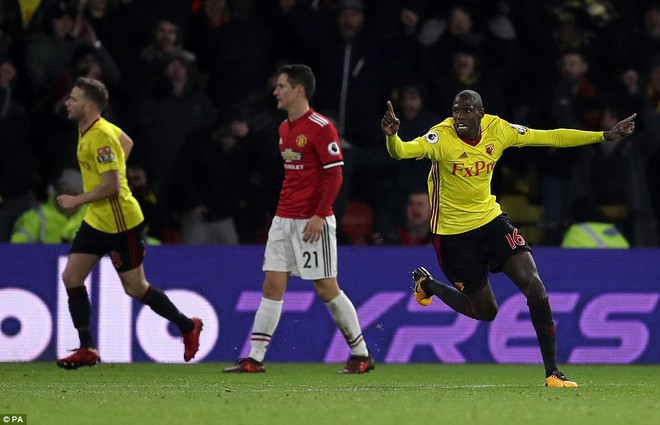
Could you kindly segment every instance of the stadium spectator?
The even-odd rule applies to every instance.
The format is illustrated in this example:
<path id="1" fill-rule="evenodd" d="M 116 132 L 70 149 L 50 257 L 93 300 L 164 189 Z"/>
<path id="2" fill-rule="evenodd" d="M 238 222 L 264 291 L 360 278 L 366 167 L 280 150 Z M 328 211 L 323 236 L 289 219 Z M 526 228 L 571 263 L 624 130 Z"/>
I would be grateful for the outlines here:
<path id="1" fill-rule="evenodd" d="M 475 26 L 472 11 L 467 4 L 453 5 L 446 13 L 446 16 L 440 18 L 433 16 L 424 21 L 418 41 L 423 47 L 418 65 L 420 73 L 428 82 L 445 73 L 443 70 L 451 68 L 451 62 L 454 55 L 458 50 L 469 50 L 479 54 L 485 43 L 484 35 L 478 30 L 479 26 Z"/>
<path id="2" fill-rule="evenodd" d="M 74 31 L 75 11 L 69 8 L 65 2 L 59 2 L 51 5 L 46 11 L 43 31 L 35 31 L 28 39 L 26 49 L 26 68 L 33 93 L 37 102 L 37 107 L 48 108 L 55 103 L 53 90 L 58 80 L 66 75 L 70 67 L 76 49 L 87 42 L 79 37 Z"/>
<path id="3" fill-rule="evenodd" d="M 605 215 L 600 207 L 594 203 L 594 200 L 587 197 L 583 197 L 574 200 L 568 213 L 570 224 L 562 238 L 561 248 L 593 248 L 604 249 L 608 248 L 625 249 L 630 247 L 629 242 L 613 222 Z"/>
<path id="4" fill-rule="evenodd" d="M 446 73 L 438 74 L 432 81 L 432 96 L 433 102 L 430 106 L 433 110 L 440 111 L 446 109 L 446 105 L 451 104 L 454 94 L 462 90 L 472 90 L 484 93 L 485 97 L 495 99 L 492 108 L 493 114 L 503 114 L 505 107 L 505 98 L 503 85 L 504 73 L 502 68 L 495 65 L 488 66 L 484 62 L 484 58 L 471 49 L 458 49 L 452 56 L 451 64 Z"/>
<path id="5" fill-rule="evenodd" d="M 35 169 L 34 155 L 30 141 L 30 118 L 23 104 L 15 98 L 14 88 L 17 77 L 17 71 L 13 62 L 8 56 L 0 57 L 0 205 L 0 243 L 9 241 L 13 224 L 22 213 L 28 210 L 36 204 L 36 198 L 33 190 Z"/>
<path id="6" fill-rule="evenodd" d="M 590 221 L 588 222 L 581 222 L 571 225 L 564 236 L 561 244 L 562 248 L 595 248 L 604 249 L 608 248 L 615 249 L 626 249 L 631 247 L 626 239 L 612 223 L 606 222 L 596 222 Z"/>
<path id="7" fill-rule="evenodd" d="M 593 131 L 601 127 L 599 121 L 604 95 L 599 85 L 591 77 L 589 73 L 590 66 L 583 54 L 576 50 L 567 50 L 561 54 L 559 61 L 560 74 L 555 84 L 547 86 L 553 91 L 540 97 L 538 112 L 547 117 L 554 127 L 563 128 L 573 128 Z M 550 147 L 544 149 L 539 158 L 539 169 L 541 176 L 541 193 L 543 209 L 543 231 L 544 243 L 548 245 L 559 245 L 566 225 L 566 214 L 569 207 L 568 202 L 571 195 L 571 177 L 575 168 L 578 155 L 574 150 L 560 149 Z"/>
<path id="8" fill-rule="evenodd" d="M 381 129 L 386 136 L 388 153 L 396 159 L 429 158 L 433 163 L 428 183 L 432 204 L 431 224 L 438 262 L 452 286 L 437 282 L 423 266 L 413 270 L 414 297 L 421 306 L 429 306 L 434 295 L 457 312 L 473 319 L 485 321 L 494 321 L 498 308 L 488 277 L 489 272 L 504 272 L 527 298 L 532 323 L 536 332 L 545 368 L 546 387 L 577 387 L 576 383 L 568 380 L 557 368 L 556 357 L 555 326 L 549 302 L 529 247 L 521 234 L 511 224 L 491 193 L 492 171 L 506 148 L 514 146 L 548 146 L 564 147 L 622 140 L 634 132 L 634 115 L 604 132 L 588 132 L 566 129 L 542 131 L 511 124 L 496 116 L 486 115 L 481 97 L 478 93 L 469 90 L 458 93 L 453 101 L 452 117 L 431 128 L 426 134 L 405 143 L 397 135 L 401 122 L 395 116 L 391 102 L 381 122 Z"/>
<path id="9" fill-rule="evenodd" d="M 148 245 L 157 245 L 161 243 L 165 236 L 167 221 L 167 212 L 164 206 L 160 201 L 151 187 L 146 170 L 143 166 L 138 164 L 129 162 L 127 169 L 127 182 L 133 196 L 138 202 L 145 218 L 145 233 Z"/>
<path id="10" fill-rule="evenodd" d="M 433 236 L 430 226 L 431 210 L 428 193 L 424 191 L 423 192 L 411 193 L 408 198 L 405 216 L 406 217 L 405 224 L 392 232 L 384 236 L 382 241 L 377 240 L 376 243 L 380 243 L 388 245 L 417 246 L 431 246 L 433 243 Z"/>
<path id="11" fill-rule="evenodd" d="M 313 49 L 306 40 L 310 34 L 314 34 L 324 22 L 324 14 L 311 8 L 309 2 L 302 0 L 281 0 L 283 1 L 263 2 L 262 9 L 257 11 L 273 38 L 272 49 L 274 50 L 273 57 L 277 60 L 287 60 L 298 63 L 311 63 L 315 55 Z"/>
<path id="12" fill-rule="evenodd" d="M 131 131 L 136 134 L 136 140 L 140 140 L 135 152 L 135 160 L 145 166 L 149 174 L 152 186 L 158 198 L 165 204 L 168 209 L 174 207 L 170 198 L 171 184 L 175 167 L 187 138 L 193 133 L 209 126 L 215 120 L 215 112 L 211 102 L 201 88 L 194 63 L 188 62 L 184 56 L 176 54 L 170 57 L 160 75 L 153 85 L 149 87 L 148 92 L 139 97 L 129 118 Z"/>
<path id="13" fill-rule="evenodd" d="M 369 151 L 376 150 L 378 143 L 377 133 L 370 123 L 379 113 L 377 101 L 384 98 L 386 89 L 384 79 L 386 72 L 386 64 L 383 60 L 382 51 L 378 41 L 371 37 L 365 21 L 364 4 L 362 0 L 340 0 L 333 28 L 329 31 L 318 32 L 317 38 L 308 37 L 308 41 L 314 48 L 316 55 L 314 62 L 318 71 L 319 91 L 315 100 L 315 107 L 320 110 L 329 111 L 336 117 L 338 133 L 347 139 L 354 147 Z M 369 156 L 373 156 L 374 152 L 370 152 L 364 159 L 370 161 Z M 370 102 L 364 101 L 371 98 Z"/>
<path id="14" fill-rule="evenodd" d="M 62 194 L 75 196 L 83 192 L 82 179 L 79 171 L 71 169 L 65 169 L 54 185 L 54 194 L 50 195 L 47 201 L 21 215 L 14 225 L 10 243 L 40 243 L 51 244 L 70 243 L 73 239 L 81 224 L 87 208 L 81 207 L 66 209 L 57 204 L 56 197 Z"/>
<path id="15" fill-rule="evenodd" d="M 8 0 L 0 3 L 0 58 L 9 55 L 22 60 L 24 53 L 24 38 L 26 30 L 36 9 L 38 4 L 23 5 L 17 0 Z"/>
<path id="16" fill-rule="evenodd" d="M 433 16 L 425 21 L 418 41 L 421 46 L 421 54 L 417 63 L 420 73 L 428 82 L 435 82 L 440 76 L 444 76 L 449 69 L 456 68 L 456 54 L 470 54 L 476 58 L 478 63 L 474 68 L 488 75 L 482 76 L 484 81 L 491 79 L 504 81 L 510 71 L 517 68 L 520 48 L 516 30 L 511 20 L 511 7 L 508 2 L 500 1 L 485 5 L 472 5 L 465 3 L 453 5 L 448 9 L 444 18 L 439 19 Z M 431 105 L 438 111 L 443 111 L 451 100 L 452 93 L 449 99 Z M 501 110 L 499 105 L 492 105 L 499 107 L 495 110 L 498 114 Z M 504 92 L 497 97 L 504 98 Z"/>
<path id="17" fill-rule="evenodd" d="M 647 174 L 645 179 L 640 182 L 647 186 L 650 197 L 651 207 L 654 212 L 654 223 L 656 231 L 653 237 L 656 241 L 660 240 L 660 231 L 657 227 L 660 222 L 660 172 L 656 165 L 660 159 L 660 118 L 660 55 L 648 59 L 649 63 L 644 72 L 640 73 L 633 69 L 627 70 L 622 77 L 628 96 L 628 103 L 632 109 L 639 111 L 641 130 L 637 142 Z M 651 236 L 647 233 L 646 237 Z"/>
<path id="18" fill-rule="evenodd" d="M 65 118 L 64 104 L 75 79 L 81 75 L 101 78 L 114 90 L 119 84 L 119 72 L 113 59 L 98 40 L 93 29 L 64 2 L 57 2 L 46 8 L 44 25 L 46 25 L 45 32 L 34 32 L 28 43 L 26 57 L 26 66 L 34 98 L 34 109 L 35 117 L 41 124 L 35 128 L 33 139 L 38 162 L 43 172 L 43 181 L 55 181 L 63 169 L 77 166 L 75 158 L 67 154 L 67 146 L 71 149 L 75 149 L 75 130 Z"/>
<path id="19" fill-rule="evenodd" d="M 235 108 L 230 115 L 232 133 L 236 136 L 245 139 L 244 148 L 247 155 L 250 159 L 250 172 L 248 180 L 248 188 L 244 194 L 246 201 L 246 211 L 235 218 L 241 243 L 266 243 L 268 230 L 275 213 L 284 173 L 279 147 L 271 141 L 278 138 L 278 129 L 282 117 L 276 106 L 272 94 L 275 88 L 277 76 L 274 70 L 273 75 L 264 86 L 263 90 L 245 98 Z"/>
<path id="20" fill-rule="evenodd" d="M 381 243 L 378 235 L 384 235 L 385 239 L 388 239 L 387 235 L 392 235 L 400 228 L 405 225 L 406 207 L 411 194 L 425 191 L 427 178 L 430 168 L 430 163 L 424 159 L 419 161 L 402 161 L 392 162 L 387 173 L 387 184 L 388 190 L 378 204 L 376 211 L 377 219 L 376 235 L 372 238 L 375 244 Z M 438 116 L 425 106 L 428 97 L 425 85 L 419 81 L 414 81 L 403 85 L 396 93 L 398 97 L 394 104 L 400 112 L 401 128 L 400 134 L 402 138 L 411 139 L 417 135 L 423 133 L 438 122 Z"/>
<path id="21" fill-rule="evenodd" d="M 81 32 L 93 32 L 98 45 L 103 45 L 109 54 L 116 62 L 122 76 L 130 76 L 132 69 L 131 64 L 136 53 L 136 45 L 139 46 L 139 40 L 136 33 L 135 26 L 136 15 L 134 11 L 135 2 L 119 2 L 111 0 L 78 0 L 78 7 L 77 24 L 81 26 Z"/>
<path id="22" fill-rule="evenodd" d="M 252 12 L 253 0 L 243 0 L 239 2 L 231 2 L 227 0 L 203 0 L 200 8 L 193 16 L 190 26 L 190 48 L 197 54 L 200 68 L 208 77 L 207 91 L 215 106 L 221 114 L 227 113 L 234 105 L 253 93 L 261 91 L 264 83 L 269 77 L 274 63 L 272 38 L 267 26 Z"/>
<path id="23" fill-rule="evenodd" d="M 239 237 L 236 226 L 235 217 L 241 214 L 245 208 L 250 169 L 244 146 L 246 140 L 236 136 L 229 126 L 221 124 L 217 127 L 192 134 L 182 149 L 181 157 L 178 163 L 174 184 L 177 203 L 183 209 L 182 220 L 182 233 L 183 243 L 193 245 L 235 245 L 239 243 Z"/>
<path id="24" fill-rule="evenodd" d="M 151 42 L 142 50 L 133 72 L 132 80 L 129 84 L 133 87 L 138 88 L 153 83 L 170 60 L 172 56 L 178 56 L 190 63 L 195 63 L 196 59 L 195 54 L 183 48 L 181 31 L 178 23 L 172 19 L 166 18 L 161 18 L 156 21 L 153 31 Z"/>
<path id="25" fill-rule="evenodd" d="M 623 34 L 632 34 L 634 37 L 630 42 L 628 51 L 630 56 L 629 63 L 638 69 L 642 69 L 647 65 L 646 60 L 649 58 L 660 55 L 660 1 L 653 0 L 647 2 L 643 11 L 641 20 L 638 27 L 631 27 L 628 31 L 624 31 Z"/>
<path id="26" fill-rule="evenodd" d="M 378 129 L 371 124 L 379 115 L 378 101 L 386 98 L 389 76 L 393 75 L 389 68 L 391 63 L 385 60 L 384 43 L 367 23 L 365 3 L 361 0 L 338 0 L 336 9 L 330 12 L 331 20 L 327 30 L 315 32 L 304 39 L 316 56 L 313 61 L 318 80 L 318 91 L 314 100 L 314 108 L 335 121 L 339 136 L 351 147 L 343 152 L 345 164 L 344 172 L 345 178 L 343 190 L 349 198 L 364 201 L 377 210 L 387 193 L 386 176 L 388 162 L 387 157 L 379 146 Z M 392 64 L 400 64 L 397 59 L 401 52 L 392 51 L 389 55 Z M 343 217 L 343 205 L 338 205 L 337 213 Z M 371 181 L 370 185 L 357 184 L 362 181 Z"/>

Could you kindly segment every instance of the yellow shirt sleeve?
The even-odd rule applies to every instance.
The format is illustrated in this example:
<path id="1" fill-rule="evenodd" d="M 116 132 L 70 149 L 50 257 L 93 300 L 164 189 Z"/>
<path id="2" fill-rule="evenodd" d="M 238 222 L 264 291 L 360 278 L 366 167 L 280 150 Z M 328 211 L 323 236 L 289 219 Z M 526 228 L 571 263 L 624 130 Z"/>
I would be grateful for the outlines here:
<path id="1" fill-rule="evenodd" d="M 401 159 L 426 158 L 436 161 L 440 161 L 441 152 L 439 148 L 439 144 L 440 134 L 432 129 L 426 135 L 418 137 L 410 141 L 404 141 L 396 134 L 386 137 L 387 144 L 386 144 L 389 155 L 393 158 L 399 160 Z"/>
<path id="2" fill-rule="evenodd" d="M 90 144 L 90 148 L 95 159 L 96 168 L 99 175 L 111 170 L 120 170 L 118 151 L 121 147 L 118 138 L 104 132 L 93 138 Z"/>
<path id="3" fill-rule="evenodd" d="M 386 144 L 389 155 L 393 158 L 398 160 L 403 159 L 419 158 L 424 156 L 424 149 L 419 142 L 414 140 L 410 142 L 403 142 L 396 132 L 394 135 L 386 137 L 387 142 Z"/>
<path id="4" fill-rule="evenodd" d="M 523 138 L 526 146 L 535 146 L 566 147 L 573 147 L 586 145 L 601 142 L 605 140 L 602 132 L 595 132 L 567 129 L 543 130 L 532 130 L 528 131 L 529 137 Z"/>
<path id="5" fill-rule="evenodd" d="M 570 129 L 537 130 L 515 124 L 511 124 L 501 119 L 501 130 L 504 134 L 504 140 L 510 141 L 509 146 L 514 146 L 518 147 L 527 146 L 552 147 L 573 147 L 602 142 L 605 140 L 602 132 L 586 131 Z"/>

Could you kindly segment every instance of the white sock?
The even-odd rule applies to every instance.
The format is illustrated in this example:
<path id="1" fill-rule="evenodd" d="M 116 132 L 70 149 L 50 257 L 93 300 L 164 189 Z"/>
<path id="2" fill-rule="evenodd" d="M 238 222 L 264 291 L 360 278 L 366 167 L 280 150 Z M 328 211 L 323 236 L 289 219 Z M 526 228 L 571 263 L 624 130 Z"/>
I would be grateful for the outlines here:
<path id="1" fill-rule="evenodd" d="M 268 299 L 262 297 L 259 307 L 255 315 L 251 337 L 251 350 L 248 356 L 259 362 L 263 361 L 266 351 L 271 339 L 272 335 L 276 329 L 282 312 L 283 301 L 276 301 Z"/>
<path id="2" fill-rule="evenodd" d="M 326 303 L 334 318 L 335 322 L 349 345 L 352 355 L 361 356 L 368 356 L 369 354 L 366 344 L 364 340 L 358 319 L 356 309 L 348 297 L 341 291 L 339 295 L 330 301 Z"/>

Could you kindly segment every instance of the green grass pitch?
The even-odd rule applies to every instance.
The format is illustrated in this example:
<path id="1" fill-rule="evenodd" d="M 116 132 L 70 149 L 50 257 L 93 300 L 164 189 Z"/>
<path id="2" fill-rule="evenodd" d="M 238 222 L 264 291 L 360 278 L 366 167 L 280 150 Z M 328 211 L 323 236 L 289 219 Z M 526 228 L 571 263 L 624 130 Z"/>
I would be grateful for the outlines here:
<path id="1" fill-rule="evenodd" d="M 106 364 L 74 371 L 61 370 L 52 363 L 0 363 L 0 413 L 26 414 L 29 425 L 88 424 L 266 424 L 270 425 L 327 424 L 337 425 L 350 424 L 528 424 L 660 424 L 660 365 L 610 366 L 565 366 L 562 371 L 581 385 L 579 389 L 548 389 L 543 386 L 542 366 L 524 365 L 454 365 L 432 364 L 390 365 L 377 364 L 375 371 L 365 375 L 336 375 L 340 365 L 314 364 L 269 363 L 267 373 L 250 375 L 222 374 L 221 370 L 227 363 L 204 363 L 188 365 L 136 363 L 132 364 Z"/>

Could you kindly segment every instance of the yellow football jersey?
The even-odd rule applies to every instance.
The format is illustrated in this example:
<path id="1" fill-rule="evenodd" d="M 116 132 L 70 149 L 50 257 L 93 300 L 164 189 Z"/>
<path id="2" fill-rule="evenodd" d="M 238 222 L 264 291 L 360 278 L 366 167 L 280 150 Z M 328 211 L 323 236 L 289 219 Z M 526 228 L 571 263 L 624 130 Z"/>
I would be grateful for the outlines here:
<path id="1" fill-rule="evenodd" d="M 101 183 L 101 174 L 111 170 L 119 171 L 120 187 L 119 194 L 114 197 L 90 203 L 87 212 L 84 217 L 84 221 L 97 230 L 108 233 L 117 233 L 125 231 L 134 227 L 141 223 L 144 219 L 141 209 L 137 201 L 132 195 L 127 183 L 125 154 L 119 140 L 122 130 L 118 127 L 101 117 L 87 130 L 79 135 L 77 156 L 83 180 L 84 192 L 89 191 Z"/>
<path id="2" fill-rule="evenodd" d="M 448 118 L 430 129 L 426 134 L 404 143 L 396 134 L 387 138 L 387 150 L 394 159 L 427 158 L 433 162 L 428 178 L 428 187 L 432 211 L 431 228 L 434 233 L 448 235 L 466 232 L 486 224 L 502 213 L 501 209 L 495 198 L 491 193 L 491 183 L 494 167 L 506 148 L 528 146 L 569 147 L 589 144 L 604 141 L 603 133 L 567 129 L 545 130 L 536 130 L 510 123 L 496 116 L 486 114 L 481 122 L 481 138 L 474 146 L 462 140 L 455 131 L 453 118 Z"/>

